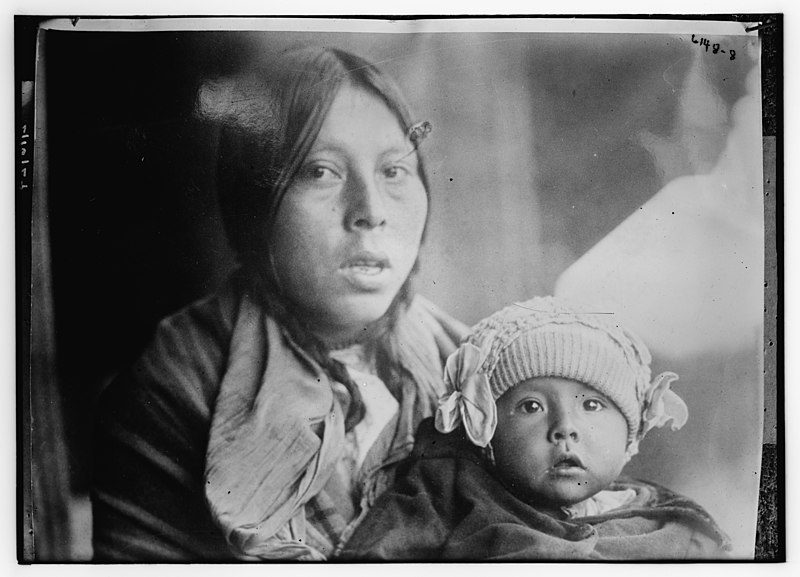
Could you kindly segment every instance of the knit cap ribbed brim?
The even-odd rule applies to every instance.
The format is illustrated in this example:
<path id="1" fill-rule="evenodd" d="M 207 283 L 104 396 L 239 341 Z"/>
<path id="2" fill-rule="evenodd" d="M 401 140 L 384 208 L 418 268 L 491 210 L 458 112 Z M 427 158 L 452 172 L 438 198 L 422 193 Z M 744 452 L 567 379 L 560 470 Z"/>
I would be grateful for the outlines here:
<path id="1" fill-rule="evenodd" d="M 538 297 L 507 307 L 478 323 L 467 340 L 488 352 L 481 369 L 488 375 L 492 395 L 496 400 L 512 387 L 533 377 L 560 377 L 578 381 L 600 392 L 615 404 L 627 421 L 629 443 L 636 439 L 640 429 L 643 394 L 650 382 L 650 353 L 638 337 L 622 328 L 615 322 L 614 315 L 580 308 L 552 297 Z"/>

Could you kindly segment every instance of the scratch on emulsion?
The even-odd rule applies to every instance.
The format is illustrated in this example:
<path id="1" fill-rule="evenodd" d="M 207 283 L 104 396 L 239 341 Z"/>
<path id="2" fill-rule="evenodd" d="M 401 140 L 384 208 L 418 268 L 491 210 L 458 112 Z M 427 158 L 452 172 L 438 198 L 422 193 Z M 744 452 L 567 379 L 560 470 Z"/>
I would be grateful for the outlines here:
<path id="1" fill-rule="evenodd" d="M 687 58 L 683 57 L 676 61 L 666 68 L 662 74 L 662 80 L 669 85 L 671 89 L 673 94 L 677 91 L 676 86 L 667 79 L 667 75 L 670 71 L 670 70 L 681 62 Z"/>
<path id="2" fill-rule="evenodd" d="M 564 312 L 545 310 L 537 309 L 529 307 L 515 301 L 514 305 L 524 309 L 529 310 L 536 312 L 549 314 L 566 315 L 570 315 L 575 313 L 569 312 Z M 580 314 L 605 315 L 614 315 L 614 312 L 604 312 L 576 311 Z"/>

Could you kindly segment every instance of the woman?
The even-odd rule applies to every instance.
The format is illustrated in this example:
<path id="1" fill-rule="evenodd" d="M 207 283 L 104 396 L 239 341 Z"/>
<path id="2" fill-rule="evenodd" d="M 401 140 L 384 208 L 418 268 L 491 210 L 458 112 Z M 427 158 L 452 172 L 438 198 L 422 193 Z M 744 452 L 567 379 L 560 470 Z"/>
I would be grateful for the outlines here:
<path id="1" fill-rule="evenodd" d="M 443 362 L 466 330 L 411 291 L 411 285 L 428 215 L 428 186 L 418 145 L 426 132 L 414 124 L 397 88 L 368 62 L 339 50 L 304 49 L 287 53 L 271 68 L 239 78 L 230 94 L 230 117 L 222 133 L 219 173 L 220 202 L 227 233 L 242 267 L 219 293 L 161 322 L 153 342 L 139 361 L 104 392 L 99 413 L 93 496 L 95 560 L 327 559 L 392 480 L 395 465 L 411 452 L 416 425 L 431 414 L 440 393 Z"/>

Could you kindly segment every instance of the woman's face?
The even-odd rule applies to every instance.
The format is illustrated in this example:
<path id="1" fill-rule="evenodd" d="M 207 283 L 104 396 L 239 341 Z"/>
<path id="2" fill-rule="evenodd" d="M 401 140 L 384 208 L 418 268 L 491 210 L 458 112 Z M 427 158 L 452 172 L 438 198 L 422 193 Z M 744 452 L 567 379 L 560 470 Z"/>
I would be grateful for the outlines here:
<path id="1" fill-rule="evenodd" d="M 517 384 L 497 400 L 498 426 L 491 442 L 499 474 L 512 491 L 525 501 L 560 506 L 571 505 L 586 499 L 604 489 L 618 477 L 627 460 L 626 450 L 628 430 L 626 421 L 619 409 L 603 394 L 577 381 L 555 377 L 537 377 Z"/>
<path id="2" fill-rule="evenodd" d="M 397 118 L 378 97 L 363 89 L 346 84 L 339 90 L 304 164 L 289 187 L 278 211 L 272 243 L 273 260 L 278 282 L 319 336 L 329 341 L 355 338 L 385 313 L 409 274 L 416 260 L 427 215 L 427 194 L 419 175 L 417 156 Z"/>

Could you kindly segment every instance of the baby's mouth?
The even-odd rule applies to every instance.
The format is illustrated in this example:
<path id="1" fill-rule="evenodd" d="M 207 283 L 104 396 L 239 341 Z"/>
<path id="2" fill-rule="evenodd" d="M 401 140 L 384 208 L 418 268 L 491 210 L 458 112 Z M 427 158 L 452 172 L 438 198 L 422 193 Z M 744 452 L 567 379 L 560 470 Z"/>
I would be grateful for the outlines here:
<path id="1" fill-rule="evenodd" d="M 571 455 L 559 457 L 552 466 L 552 470 L 560 470 L 581 469 L 585 469 L 584 465 L 579 457 Z"/>

